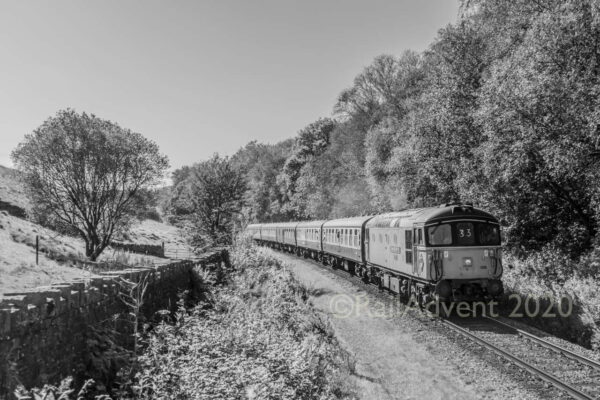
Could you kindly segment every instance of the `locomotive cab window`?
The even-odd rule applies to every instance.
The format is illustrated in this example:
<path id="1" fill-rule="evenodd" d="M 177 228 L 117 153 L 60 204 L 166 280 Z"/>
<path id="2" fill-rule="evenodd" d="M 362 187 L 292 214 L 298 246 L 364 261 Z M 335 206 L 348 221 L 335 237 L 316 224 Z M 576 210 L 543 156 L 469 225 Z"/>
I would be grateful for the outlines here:
<path id="1" fill-rule="evenodd" d="M 441 224 L 439 225 L 431 226 L 427 228 L 427 234 L 428 244 L 435 246 L 440 245 L 452 245 L 452 229 L 450 224 Z"/>
<path id="2" fill-rule="evenodd" d="M 480 245 L 500 245 L 500 236 L 499 227 L 495 225 L 480 223 L 478 225 L 478 237 Z"/>

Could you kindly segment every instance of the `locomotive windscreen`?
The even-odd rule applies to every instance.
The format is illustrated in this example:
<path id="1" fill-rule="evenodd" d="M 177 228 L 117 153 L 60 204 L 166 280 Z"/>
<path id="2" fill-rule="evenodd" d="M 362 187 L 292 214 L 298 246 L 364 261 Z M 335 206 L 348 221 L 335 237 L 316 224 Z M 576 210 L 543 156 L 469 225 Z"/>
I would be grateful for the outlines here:
<path id="1" fill-rule="evenodd" d="M 457 222 L 440 224 L 427 227 L 426 230 L 427 246 L 492 246 L 500 245 L 500 234 L 498 225 L 484 222 L 466 221 L 462 222 Z"/>

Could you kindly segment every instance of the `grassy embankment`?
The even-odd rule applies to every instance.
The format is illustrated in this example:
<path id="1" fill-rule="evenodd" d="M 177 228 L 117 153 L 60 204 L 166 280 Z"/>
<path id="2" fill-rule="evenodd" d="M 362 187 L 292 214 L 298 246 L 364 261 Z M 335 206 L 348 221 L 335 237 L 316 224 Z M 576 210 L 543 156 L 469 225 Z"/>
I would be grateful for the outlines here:
<path id="1" fill-rule="evenodd" d="M 309 293 L 277 259 L 246 241 L 235 245 L 231 255 L 234 271 L 226 278 L 227 284 L 215 286 L 209 303 L 200 304 L 188 313 L 180 313 L 177 323 L 171 325 L 163 323 L 150 335 L 147 349 L 140 359 L 142 370 L 137 378 L 142 398 L 280 398 L 299 399 L 352 397 L 347 378 L 353 369 L 353 364 L 339 346 L 326 320 L 313 309 L 308 299 Z"/>
<path id="2" fill-rule="evenodd" d="M 95 276 L 85 264 L 84 245 L 82 239 L 61 235 L 25 219 L 12 216 L 6 211 L 0 210 L 0 300 L 3 293 Z M 181 230 L 175 227 L 151 220 L 145 220 L 134 225 L 128 233 L 121 238 L 116 238 L 130 243 L 161 245 L 163 243 L 180 247 L 185 245 L 185 239 Z M 15 170 L 0 166 L 0 201 L 11 206 L 19 207 L 27 213 L 30 209 L 30 202 Z M 165 259 L 130 253 L 109 248 L 97 259 L 101 263 L 112 264 L 117 268 L 158 263 L 164 263 Z M 39 236 L 40 242 L 39 264 L 36 265 L 35 245 L 36 235 Z"/>

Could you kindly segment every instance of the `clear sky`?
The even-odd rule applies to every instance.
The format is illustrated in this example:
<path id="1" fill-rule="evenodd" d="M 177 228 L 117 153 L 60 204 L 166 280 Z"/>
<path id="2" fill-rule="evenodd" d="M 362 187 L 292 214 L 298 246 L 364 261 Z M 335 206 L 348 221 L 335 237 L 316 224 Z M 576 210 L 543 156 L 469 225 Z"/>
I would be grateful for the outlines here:
<path id="1" fill-rule="evenodd" d="M 248 0 L 182 1 L 114 0 L 70 1 L 0 0 L 0 165 L 11 165 L 9 153 L 24 137 L 59 109 L 69 107 L 115 121 L 156 141 L 175 168 L 205 159 L 215 152 L 231 154 L 251 140 L 273 143 L 295 135 L 297 131 L 320 117 L 330 116 L 336 97 L 375 56 L 384 53 L 399 55 L 405 49 L 424 50 L 431 43 L 439 29 L 456 20 L 459 0 Z"/>

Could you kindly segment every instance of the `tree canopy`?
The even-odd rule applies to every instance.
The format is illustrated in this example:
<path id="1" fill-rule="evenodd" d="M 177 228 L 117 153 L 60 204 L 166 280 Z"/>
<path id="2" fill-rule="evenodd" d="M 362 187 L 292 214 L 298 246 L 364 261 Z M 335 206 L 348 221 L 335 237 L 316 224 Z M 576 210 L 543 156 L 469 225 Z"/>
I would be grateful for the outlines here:
<path id="1" fill-rule="evenodd" d="M 600 218 L 600 54 L 599 50 L 600 6 L 593 0 L 471 0 L 462 2 L 459 20 L 441 29 L 432 44 L 423 52 L 406 51 L 398 55 L 380 55 L 358 73 L 349 87 L 341 92 L 332 110 L 336 119 L 320 119 L 300 130 L 294 140 L 271 145 L 252 142 L 232 157 L 244 172 L 248 185 L 244 213 L 250 220 L 262 222 L 340 217 L 396 210 L 408 207 L 435 206 L 450 201 L 471 201 L 497 215 L 506 225 L 504 230 L 509 247 L 518 252 L 552 246 L 575 258 L 598 244 L 598 225 Z"/>

